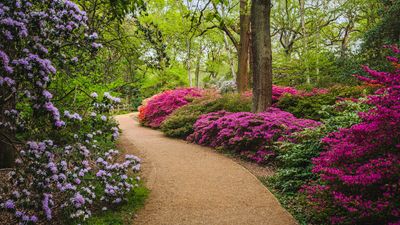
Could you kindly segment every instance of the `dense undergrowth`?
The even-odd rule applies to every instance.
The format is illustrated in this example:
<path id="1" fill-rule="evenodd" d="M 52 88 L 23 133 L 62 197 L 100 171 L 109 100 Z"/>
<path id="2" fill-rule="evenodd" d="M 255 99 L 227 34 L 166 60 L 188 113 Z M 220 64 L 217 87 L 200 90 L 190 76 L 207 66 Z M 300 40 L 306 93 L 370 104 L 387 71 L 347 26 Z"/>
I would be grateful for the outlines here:
<path id="1" fill-rule="evenodd" d="M 326 89 L 315 89 L 311 91 L 297 90 L 293 88 L 273 86 L 273 107 L 264 112 L 256 114 L 250 112 L 251 100 L 251 93 L 240 94 L 219 94 L 214 91 L 205 91 L 203 96 L 192 101 L 186 101 L 186 105 L 175 109 L 161 124 L 161 130 L 168 136 L 186 139 L 191 142 L 224 150 L 261 164 L 273 164 L 277 172 L 264 182 L 268 185 L 284 206 L 303 224 L 396 224 L 400 222 L 399 204 L 400 200 L 399 171 L 399 144 L 400 99 L 399 95 L 400 77 L 398 59 L 394 57 L 387 57 L 395 67 L 391 72 L 378 72 L 363 66 L 368 78 L 357 76 L 364 84 L 356 86 L 336 86 Z M 141 111 L 139 116 L 144 117 L 146 112 Z M 393 47 L 395 54 L 400 52 L 397 48 Z"/>

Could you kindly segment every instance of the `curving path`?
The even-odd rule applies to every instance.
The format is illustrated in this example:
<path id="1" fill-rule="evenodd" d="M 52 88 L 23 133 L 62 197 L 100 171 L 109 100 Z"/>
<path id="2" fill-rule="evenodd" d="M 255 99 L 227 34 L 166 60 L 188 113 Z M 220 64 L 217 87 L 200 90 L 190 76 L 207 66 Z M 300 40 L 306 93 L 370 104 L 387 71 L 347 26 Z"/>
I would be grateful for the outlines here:
<path id="1" fill-rule="evenodd" d="M 241 166 L 230 159 L 208 148 L 186 143 L 185 141 L 167 138 L 159 131 L 141 127 L 134 118 L 135 114 L 116 116 L 123 133 L 119 142 L 128 152 L 138 154 L 143 160 L 143 171 L 147 186 L 151 191 L 149 198 L 144 208 L 140 210 L 134 224 L 143 225 L 245 225 L 292 225 L 297 224 L 292 216 L 285 210 L 281 206 L 273 195 L 249 172 Z"/>

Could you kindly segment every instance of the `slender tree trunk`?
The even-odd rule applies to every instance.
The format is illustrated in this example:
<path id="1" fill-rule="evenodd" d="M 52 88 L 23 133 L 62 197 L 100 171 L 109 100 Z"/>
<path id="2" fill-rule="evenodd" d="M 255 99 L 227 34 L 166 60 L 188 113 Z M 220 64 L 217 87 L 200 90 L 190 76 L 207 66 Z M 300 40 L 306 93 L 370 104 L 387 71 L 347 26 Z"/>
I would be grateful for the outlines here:
<path id="1" fill-rule="evenodd" d="M 228 41 L 226 34 L 224 32 L 224 42 L 230 64 L 231 74 L 233 79 L 236 79 L 236 75 L 234 65 L 234 61 L 232 57 L 231 52 L 229 48 Z"/>
<path id="2" fill-rule="evenodd" d="M 0 129 L 0 168 L 9 168 L 14 167 L 15 157 L 15 150 L 11 142 L 15 139 L 15 133 L 14 131 L 9 129 L 3 128 L 4 129 Z M 11 98 L 7 100 L 4 104 L 0 105 L 0 117 L 0 122 L 4 124 L 8 123 L 7 116 L 3 115 L 1 112 L 3 112 L 7 110 L 15 109 L 15 97 L 11 97 Z M 6 96 L 10 93 L 5 93 L 4 94 L 5 90 L 0 90 L 0 96 Z"/>
<path id="3" fill-rule="evenodd" d="M 349 41 L 350 35 L 354 27 L 354 20 L 353 16 L 349 13 L 348 14 L 348 19 L 349 21 L 347 27 L 346 25 L 344 36 L 341 42 L 341 57 L 344 58 L 347 54 Z"/>
<path id="4" fill-rule="evenodd" d="M 303 36 L 303 47 L 304 49 L 303 54 L 306 50 L 307 52 L 308 45 L 308 41 L 305 24 L 305 0 L 299 0 L 300 8 L 300 12 L 301 28 Z M 309 72 L 308 65 L 306 65 L 306 80 L 307 84 L 310 84 L 311 82 L 311 80 Z M 304 58 L 303 59 L 304 61 Z"/>
<path id="5" fill-rule="evenodd" d="M 198 89 L 199 87 L 200 71 L 200 66 L 201 60 L 202 50 L 203 50 L 201 46 L 200 45 L 199 55 L 198 53 L 197 59 L 195 73 L 195 84 Z"/>
<path id="6" fill-rule="evenodd" d="M 191 88 L 193 85 L 191 71 L 190 61 L 191 53 L 191 40 L 188 38 L 186 38 L 186 48 L 187 52 L 186 67 L 188 75 L 189 85 Z M 184 15 L 183 5 L 184 6 L 183 0 L 180 5 L 180 9 L 182 24 L 184 24 L 184 19 L 185 21 Z M 187 1 L 186 4 L 189 5 L 189 1 Z"/>
<path id="7" fill-rule="evenodd" d="M 239 93 L 246 91 L 249 87 L 249 56 L 250 34 L 250 17 L 248 0 L 240 0 L 240 40 L 238 56 L 238 73 L 236 81 Z"/>
<path id="8" fill-rule="evenodd" d="M 248 62 L 249 66 L 249 74 L 252 74 L 253 68 L 252 70 L 253 66 L 253 60 L 252 43 L 252 37 L 251 33 L 252 35 L 251 26 L 249 31 L 250 33 L 249 39 L 250 38 L 249 44 L 248 55 L 249 53 L 249 58 Z M 250 87 L 253 87 L 253 81 L 252 76 L 249 76 L 248 80 L 249 80 Z"/>
<path id="9" fill-rule="evenodd" d="M 188 39 L 186 40 L 187 54 L 188 54 L 186 62 L 187 70 L 188 74 L 189 86 L 192 87 L 193 85 L 191 70 L 190 62 L 191 52 L 191 47 L 190 40 Z"/>
<path id="10" fill-rule="evenodd" d="M 251 13 L 252 46 L 253 60 L 252 72 L 253 76 L 253 112 L 262 112 L 272 105 L 272 54 L 271 45 L 270 22 L 271 0 L 252 0 Z"/>

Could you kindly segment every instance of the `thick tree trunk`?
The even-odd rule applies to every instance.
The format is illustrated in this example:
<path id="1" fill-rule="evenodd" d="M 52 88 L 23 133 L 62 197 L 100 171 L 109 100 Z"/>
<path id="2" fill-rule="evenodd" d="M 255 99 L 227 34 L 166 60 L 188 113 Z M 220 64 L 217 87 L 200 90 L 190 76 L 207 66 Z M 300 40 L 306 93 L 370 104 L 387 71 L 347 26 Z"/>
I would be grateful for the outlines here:
<path id="1" fill-rule="evenodd" d="M 249 88 L 249 56 L 250 34 L 250 15 L 248 5 L 248 0 L 240 0 L 240 40 L 238 56 L 238 73 L 236 81 L 239 94 L 245 91 Z"/>
<path id="2" fill-rule="evenodd" d="M 271 0 L 252 0 L 251 13 L 252 46 L 253 60 L 252 64 L 253 84 L 253 112 L 262 112 L 272 105 L 272 54 L 271 45 L 270 22 Z"/>

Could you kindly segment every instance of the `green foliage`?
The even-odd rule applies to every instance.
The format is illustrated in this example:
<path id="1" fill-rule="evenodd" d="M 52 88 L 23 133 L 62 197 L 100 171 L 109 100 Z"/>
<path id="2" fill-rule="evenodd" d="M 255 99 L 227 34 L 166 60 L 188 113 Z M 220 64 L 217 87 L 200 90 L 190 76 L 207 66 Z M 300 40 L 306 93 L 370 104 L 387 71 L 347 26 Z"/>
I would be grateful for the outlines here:
<path id="1" fill-rule="evenodd" d="M 376 26 L 365 34 L 365 42 L 363 47 L 366 49 L 378 51 L 379 52 L 381 48 L 384 44 L 397 44 L 400 40 L 400 22 L 398 19 L 400 16 L 400 0 L 380 0 L 382 7 L 379 11 L 382 18 Z"/>
<path id="2" fill-rule="evenodd" d="M 220 96 L 214 92 L 210 92 L 203 97 L 195 100 L 191 103 L 177 110 L 166 119 L 162 124 L 161 129 L 167 136 L 179 138 L 185 138 L 193 132 L 193 126 L 195 122 L 196 122 L 200 115 L 218 111 L 225 110 L 231 112 L 245 112 L 251 110 L 251 98 L 238 95 L 240 94 L 227 94 Z"/>
<path id="3" fill-rule="evenodd" d="M 92 217 L 83 224 L 88 225 L 107 225 L 105 224 L 120 225 L 131 224 L 135 214 L 144 204 L 149 194 L 149 190 L 142 185 L 144 184 L 140 184 L 140 186 L 132 191 L 127 195 L 127 201 L 125 204 L 121 205 L 116 208 L 110 209 L 105 212 L 103 211 L 95 212 L 93 217 Z"/>
<path id="4" fill-rule="evenodd" d="M 324 106 L 321 112 L 327 119 L 322 120 L 323 125 L 314 129 L 308 129 L 293 135 L 293 142 L 285 142 L 277 143 L 275 147 L 277 154 L 277 164 L 278 168 L 276 173 L 272 177 L 268 179 L 267 183 L 274 191 L 280 199 L 282 204 L 291 209 L 298 218 L 302 221 L 306 220 L 307 216 L 304 196 L 298 192 L 301 187 L 311 181 L 316 179 L 316 176 L 311 172 L 312 168 L 312 158 L 317 157 L 324 147 L 320 140 L 329 133 L 336 131 L 340 128 L 348 127 L 359 122 L 358 112 L 363 112 L 368 110 L 370 106 L 362 102 L 343 101 L 331 106 Z"/>
<path id="5" fill-rule="evenodd" d="M 282 110 L 290 112 L 299 118 L 305 118 L 317 120 L 325 119 L 329 117 L 322 109 L 329 105 L 334 105 L 336 101 L 345 98 L 355 98 L 365 96 L 372 93 L 376 89 L 371 86 L 356 86 L 352 87 L 348 86 L 337 86 L 332 88 L 331 88 L 327 94 L 319 94 L 311 96 L 293 95 L 288 95 L 281 97 L 277 104 L 277 107 L 282 109 Z"/>

